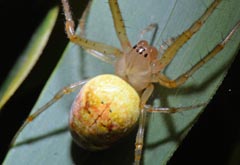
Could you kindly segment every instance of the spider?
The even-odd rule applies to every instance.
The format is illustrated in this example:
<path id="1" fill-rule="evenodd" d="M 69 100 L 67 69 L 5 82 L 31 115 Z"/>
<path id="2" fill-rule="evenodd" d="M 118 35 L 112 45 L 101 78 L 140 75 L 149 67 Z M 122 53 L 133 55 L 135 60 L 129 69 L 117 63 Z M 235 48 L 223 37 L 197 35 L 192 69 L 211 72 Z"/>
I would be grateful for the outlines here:
<path id="1" fill-rule="evenodd" d="M 117 0 L 109 0 L 109 3 L 113 19 L 116 32 L 122 48 L 122 50 L 105 44 L 89 40 L 75 34 L 75 28 L 68 0 L 62 0 L 63 8 L 66 19 L 66 32 L 70 41 L 79 45 L 98 58 L 114 65 L 117 77 L 112 75 L 104 75 L 104 77 L 100 77 L 102 81 L 110 79 L 120 79 L 116 81 L 121 85 L 126 82 L 128 88 L 133 89 L 133 94 L 136 101 L 133 105 L 137 105 L 138 112 L 133 123 L 128 130 L 130 130 L 134 127 L 137 121 L 139 122 L 135 145 L 135 153 L 134 164 L 140 164 L 142 153 L 147 112 L 175 113 L 200 107 L 205 105 L 205 103 L 183 107 L 171 107 L 167 108 L 150 106 L 147 103 L 154 90 L 153 82 L 168 88 L 177 88 L 183 84 L 200 68 L 206 63 L 220 52 L 233 35 L 240 28 L 240 22 L 237 23 L 221 42 L 217 45 L 204 57 L 187 71 L 174 80 L 169 79 L 164 73 L 164 69 L 168 66 L 179 50 L 202 26 L 207 19 L 221 2 L 220 0 L 213 1 L 200 18 L 190 26 L 191 27 L 182 33 L 182 34 L 168 42 L 166 50 L 160 50 L 164 52 L 159 59 L 159 50 L 156 48 L 151 46 L 147 41 L 143 40 L 139 41 L 135 46 L 131 45 L 128 38 L 123 20 Z M 82 87 L 81 91 L 86 88 L 86 85 L 93 80 L 99 82 L 99 79 L 92 78 L 94 79 L 80 81 L 66 87 L 61 90 L 48 102 L 33 114 L 28 117 L 13 139 L 12 145 L 16 139 L 16 138 L 26 125 L 28 124 L 54 103 L 59 100 L 62 96 Z M 83 147 L 93 149 L 105 148 L 106 144 L 102 145 L 98 143 L 94 142 L 93 148 L 89 147 L 88 141 L 83 136 L 70 125 L 72 133 L 78 143 Z M 81 95 L 85 92 L 80 92 L 73 104 L 72 115 L 78 105 L 78 100 L 82 101 Z M 104 109 L 109 106 L 103 100 L 98 104 L 104 105 Z"/>

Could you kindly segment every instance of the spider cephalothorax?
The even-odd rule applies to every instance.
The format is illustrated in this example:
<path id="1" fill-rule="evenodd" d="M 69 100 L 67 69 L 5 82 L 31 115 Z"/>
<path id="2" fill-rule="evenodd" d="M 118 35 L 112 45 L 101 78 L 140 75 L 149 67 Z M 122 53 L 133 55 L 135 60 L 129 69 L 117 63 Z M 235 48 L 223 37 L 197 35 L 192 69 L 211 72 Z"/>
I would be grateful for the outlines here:
<path id="1" fill-rule="evenodd" d="M 144 89 L 152 82 L 151 77 L 155 70 L 155 63 L 154 63 L 157 59 L 158 52 L 156 48 L 149 45 L 147 41 L 140 41 L 125 55 L 120 58 L 116 63 L 115 67 L 116 71 L 116 75 L 117 75 L 125 80 L 133 86 L 137 91 L 141 91 Z"/>

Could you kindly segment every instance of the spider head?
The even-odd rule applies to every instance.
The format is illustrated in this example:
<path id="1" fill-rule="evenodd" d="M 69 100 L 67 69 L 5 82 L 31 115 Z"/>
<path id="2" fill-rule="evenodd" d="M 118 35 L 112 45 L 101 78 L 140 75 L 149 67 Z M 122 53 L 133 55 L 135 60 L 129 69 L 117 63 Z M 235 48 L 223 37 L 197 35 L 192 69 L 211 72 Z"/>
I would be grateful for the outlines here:
<path id="1" fill-rule="evenodd" d="M 132 54 L 134 54 L 136 53 L 138 56 L 143 57 L 140 59 L 145 60 L 147 60 L 151 62 L 152 61 L 156 59 L 158 54 L 158 52 L 156 48 L 149 45 L 147 41 L 143 40 L 139 41 L 133 48 L 133 51 L 134 51 L 136 52 L 134 53 L 132 52 Z"/>

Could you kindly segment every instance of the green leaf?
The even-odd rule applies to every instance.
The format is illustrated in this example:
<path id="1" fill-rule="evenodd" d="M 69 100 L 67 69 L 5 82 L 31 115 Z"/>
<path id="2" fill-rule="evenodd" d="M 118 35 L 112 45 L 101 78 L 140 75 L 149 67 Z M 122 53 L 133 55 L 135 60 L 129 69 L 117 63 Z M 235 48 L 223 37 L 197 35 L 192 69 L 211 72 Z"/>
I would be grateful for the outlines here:
<path id="1" fill-rule="evenodd" d="M 4 164 L 65 164 L 132 164 L 134 155 L 134 147 L 135 131 L 124 141 L 107 150 L 99 152 L 88 152 L 76 146 L 73 142 L 70 134 L 67 129 L 68 116 L 70 107 L 76 92 L 66 96 L 51 107 L 25 128 L 19 136 L 17 140 L 17 145 L 10 150 L 5 160 Z M 138 40 L 140 31 L 152 23 L 158 23 L 159 28 L 154 45 L 159 47 L 163 41 L 180 34 L 199 18 L 206 8 L 211 3 L 207 0 L 203 1 L 197 1 L 183 0 L 179 1 L 151 0 L 147 2 L 142 0 L 124 1 L 120 1 L 120 7 L 126 24 L 127 30 L 131 43 L 135 44 Z M 239 48 L 240 34 L 238 31 L 220 54 L 205 65 L 190 78 L 186 84 L 176 90 L 163 88 L 157 85 L 153 97 L 154 104 L 158 104 L 169 107 L 189 106 L 209 102 L 213 96 L 223 79 L 230 65 L 234 58 L 234 55 Z M 170 78 L 175 78 L 188 69 L 199 60 L 231 30 L 240 17 L 239 0 L 230 0 L 222 2 L 207 21 L 204 26 L 178 53 L 176 57 L 167 68 L 166 73 Z M 167 115 L 155 113 L 149 115 L 143 155 L 143 164 L 158 165 L 167 163 L 182 140 L 199 116 L 203 109 Z M 113 67 L 87 54 L 84 50 L 77 46 L 70 43 L 66 49 L 61 59 L 41 94 L 33 110 L 34 111 L 49 100 L 62 87 L 86 78 L 105 73 L 114 73 Z M 119 43 L 115 34 L 108 4 L 103 1 L 94 1 L 89 16 L 86 29 L 86 34 L 87 38 L 119 47 Z M 149 38 L 147 33 L 143 38 Z"/>
<path id="2" fill-rule="evenodd" d="M 16 63 L 12 69 L 0 90 L 0 110 L 21 84 L 25 79 L 33 67 L 36 63 L 42 53 L 42 52 L 45 47 L 46 43 L 47 43 L 52 30 L 55 24 L 55 22 L 57 18 L 58 12 L 58 8 L 56 7 L 52 9 L 51 9 L 45 19 L 34 34 L 25 50 L 20 56 Z"/>

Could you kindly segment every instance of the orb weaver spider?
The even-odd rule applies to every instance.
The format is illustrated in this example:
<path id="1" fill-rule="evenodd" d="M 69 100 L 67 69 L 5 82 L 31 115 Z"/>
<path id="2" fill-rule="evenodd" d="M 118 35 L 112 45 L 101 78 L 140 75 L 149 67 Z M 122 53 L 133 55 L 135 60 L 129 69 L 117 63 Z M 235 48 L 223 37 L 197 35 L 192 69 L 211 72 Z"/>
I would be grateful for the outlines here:
<path id="1" fill-rule="evenodd" d="M 219 45 L 218 45 L 206 56 L 198 63 L 191 68 L 191 69 L 175 80 L 171 80 L 162 73 L 165 68 L 171 61 L 174 57 L 179 49 L 191 38 L 194 33 L 198 31 L 220 2 L 221 1 L 214 1 L 199 20 L 195 23 L 186 31 L 181 35 L 174 39 L 174 40 L 165 51 L 160 59 L 157 59 L 157 50 L 149 45 L 146 41 L 140 41 L 137 45 L 132 47 L 128 40 L 120 12 L 117 1 L 113 0 L 109 0 L 110 7 L 112 12 L 116 31 L 122 47 L 123 51 L 113 47 L 85 39 L 75 35 L 74 24 L 71 17 L 71 14 L 67 0 L 63 0 L 64 11 L 66 18 L 66 31 L 71 41 L 78 44 L 89 51 L 91 53 L 103 60 L 111 63 L 115 62 L 116 74 L 130 84 L 137 92 L 140 96 L 140 107 L 141 111 L 139 121 L 140 123 L 136 140 L 135 163 L 139 164 L 141 159 L 141 155 L 143 144 L 144 128 L 147 112 L 159 112 L 170 113 L 197 108 L 206 104 L 200 104 L 186 107 L 168 108 L 154 107 L 146 104 L 153 90 L 153 86 L 152 83 L 159 83 L 164 86 L 170 88 L 176 88 L 184 83 L 196 71 L 210 59 L 218 53 L 222 49 L 239 27 L 240 23 L 238 23 Z M 82 86 L 87 81 L 82 81 L 78 83 L 73 84 L 62 90 L 49 102 L 29 117 L 16 135 L 17 136 L 26 125 L 52 104 L 58 100 L 64 95 Z M 111 56 L 107 55 L 113 55 L 117 58 L 117 62 L 111 60 Z M 137 65 L 133 65 L 136 61 Z M 131 69 L 130 65 L 134 66 Z M 146 79 L 146 82 L 141 81 Z M 142 65 L 138 66 L 140 62 Z M 134 57 L 134 60 L 130 59 Z"/>

